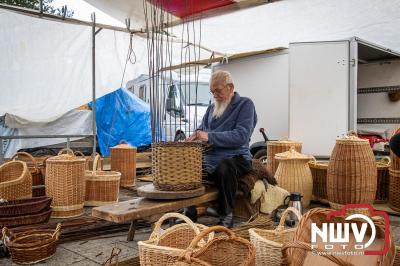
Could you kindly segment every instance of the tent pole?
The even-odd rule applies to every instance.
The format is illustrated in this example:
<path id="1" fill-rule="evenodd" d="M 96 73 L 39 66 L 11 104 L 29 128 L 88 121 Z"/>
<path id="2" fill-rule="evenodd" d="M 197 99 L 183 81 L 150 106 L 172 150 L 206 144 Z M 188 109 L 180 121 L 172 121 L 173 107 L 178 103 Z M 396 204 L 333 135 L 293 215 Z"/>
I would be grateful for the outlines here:
<path id="1" fill-rule="evenodd" d="M 97 147 L 96 138 L 97 133 L 96 130 L 96 96 L 95 77 L 96 79 L 95 72 L 95 45 L 96 25 L 96 19 L 95 12 L 93 12 L 91 17 L 92 19 L 92 71 L 92 123 L 93 143 L 93 148 L 92 155 L 93 159 L 94 159 L 96 152 L 96 145 Z"/>

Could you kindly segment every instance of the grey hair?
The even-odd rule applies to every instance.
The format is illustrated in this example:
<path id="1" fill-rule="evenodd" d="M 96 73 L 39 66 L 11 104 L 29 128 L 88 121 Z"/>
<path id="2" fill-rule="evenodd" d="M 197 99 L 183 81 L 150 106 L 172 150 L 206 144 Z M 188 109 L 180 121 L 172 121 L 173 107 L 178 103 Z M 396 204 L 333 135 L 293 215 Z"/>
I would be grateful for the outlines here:
<path id="1" fill-rule="evenodd" d="M 224 85 L 231 84 L 233 85 L 234 84 L 233 79 L 231 75 L 228 71 L 224 71 L 220 70 L 213 73 L 210 79 L 210 84 L 211 84 L 216 81 L 219 81 L 224 82 Z"/>

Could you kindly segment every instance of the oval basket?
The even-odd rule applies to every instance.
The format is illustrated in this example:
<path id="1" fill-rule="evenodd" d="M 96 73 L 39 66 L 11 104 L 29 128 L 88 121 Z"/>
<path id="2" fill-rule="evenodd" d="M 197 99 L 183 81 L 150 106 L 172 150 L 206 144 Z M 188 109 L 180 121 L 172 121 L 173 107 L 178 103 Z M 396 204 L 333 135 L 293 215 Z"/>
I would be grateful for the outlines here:
<path id="1" fill-rule="evenodd" d="M 10 200 L 26 198 L 32 198 L 32 178 L 30 174 L 26 163 L 21 161 L 11 161 L 6 163 L 5 163 L 0 166 L 0 198 L 3 198 L 7 200 Z"/>
<path id="2" fill-rule="evenodd" d="M 0 218 L 10 216 L 16 216 L 32 214 L 37 213 L 49 208 L 53 198 L 44 196 L 43 197 L 39 197 L 26 199 L 12 200 L 4 203 L 0 203 Z"/>

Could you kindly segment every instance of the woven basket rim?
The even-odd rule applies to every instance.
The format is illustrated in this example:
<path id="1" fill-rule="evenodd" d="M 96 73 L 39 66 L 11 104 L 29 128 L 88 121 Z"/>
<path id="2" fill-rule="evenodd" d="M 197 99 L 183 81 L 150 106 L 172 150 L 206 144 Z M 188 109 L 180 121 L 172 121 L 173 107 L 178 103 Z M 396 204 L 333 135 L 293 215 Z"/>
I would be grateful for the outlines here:
<path id="1" fill-rule="evenodd" d="M 105 180 L 103 181 L 110 180 L 108 181 L 115 180 L 120 180 L 121 176 L 121 173 L 116 171 L 109 171 L 97 170 L 94 172 L 90 170 L 85 170 L 85 178 L 91 180 Z"/>
<path id="2" fill-rule="evenodd" d="M 152 148 L 165 147 L 204 147 L 205 145 L 204 143 L 200 142 L 160 142 L 158 143 L 152 143 L 151 146 Z"/>
<path id="3" fill-rule="evenodd" d="M 86 158 L 82 158 L 78 156 L 74 156 L 66 154 L 62 154 L 60 155 L 54 156 L 47 159 L 46 162 L 47 163 L 51 162 L 52 163 L 63 163 L 65 162 L 69 163 L 82 162 L 86 162 Z M 70 159 L 65 159 L 68 158 Z"/>
<path id="4" fill-rule="evenodd" d="M 348 145 L 355 144 L 368 144 L 369 146 L 369 141 L 367 139 L 355 138 L 338 138 L 337 140 L 336 138 L 336 143 L 345 144 L 350 144 Z"/>
<path id="5" fill-rule="evenodd" d="M 285 145 L 289 144 L 294 145 L 302 145 L 303 143 L 304 142 L 293 140 L 270 140 L 272 141 L 267 141 L 265 142 L 269 145 Z"/>
<path id="6" fill-rule="evenodd" d="M 119 144 L 115 146 L 110 148 L 111 149 L 126 149 L 133 150 L 137 150 L 137 148 L 128 144 Z"/>
<path id="7" fill-rule="evenodd" d="M 0 182 L 0 187 L 5 187 L 10 186 L 14 184 L 18 183 L 25 178 L 26 173 L 29 171 L 28 167 L 26 163 L 22 161 L 9 161 L 11 162 L 7 162 L 1 165 L 0 166 L 0 171 L 4 168 L 5 168 L 13 164 L 21 164 L 23 168 L 22 169 L 21 175 L 18 178 L 11 180 L 3 182 Z"/>
<path id="8" fill-rule="evenodd" d="M 324 170 L 328 168 L 329 161 L 310 161 L 309 164 L 310 168 L 322 169 Z"/>

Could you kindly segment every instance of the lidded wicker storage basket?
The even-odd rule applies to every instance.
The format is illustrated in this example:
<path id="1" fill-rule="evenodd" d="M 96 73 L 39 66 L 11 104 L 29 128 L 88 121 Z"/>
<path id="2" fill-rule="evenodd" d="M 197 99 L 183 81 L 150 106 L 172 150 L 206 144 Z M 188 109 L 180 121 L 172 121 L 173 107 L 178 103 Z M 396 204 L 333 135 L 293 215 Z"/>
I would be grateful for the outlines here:
<path id="1" fill-rule="evenodd" d="M 315 198 L 316 200 L 323 201 L 327 200 L 326 180 L 327 176 L 328 161 L 318 161 L 314 160 L 309 162 L 309 166 L 312 174 L 313 182 L 313 190 L 312 194 Z"/>
<path id="2" fill-rule="evenodd" d="M 0 198 L 8 200 L 20 199 L 25 198 L 32 198 L 32 178 L 30 174 L 26 163 L 21 161 L 11 161 L 6 163 L 5 163 L 0 166 Z"/>
<path id="3" fill-rule="evenodd" d="M 121 173 L 120 184 L 121 187 L 130 187 L 135 186 L 136 182 L 136 148 L 131 146 L 128 144 L 120 144 L 116 146 L 111 148 L 110 147 L 111 165 L 111 170 L 116 171 Z"/>
<path id="4" fill-rule="evenodd" d="M 363 203 L 372 204 L 375 198 L 377 186 L 377 167 L 373 152 L 369 144 L 368 140 L 364 140 L 354 136 L 348 137 L 336 140 L 336 144 L 332 152 L 329 163 L 327 173 L 327 193 L 329 201 L 336 204 L 348 204 Z"/>
<path id="5" fill-rule="evenodd" d="M 390 178 L 389 195 L 389 199 L 388 201 L 389 207 L 396 211 L 400 212 L 400 170 L 396 170 L 390 169 L 389 172 Z"/>
<path id="6" fill-rule="evenodd" d="M 391 157 L 384 157 L 381 161 L 377 161 L 377 189 L 374 203 L 385 203 L 388 201 L 389 193 L 389 168 L 391 163 L 390 158 Z"/>
<path id="7" fill-rule="evenodd" d="M 291 140 L 280 140 L 278 141 L 267 141 L 267 170 L 273 175 L 275 175 L 275 173 L 278 167 L 279 163 L 275 158 L 275 154 L 280 153 L 286 152 L 287 151 L 293 146 L 297 152 L 301 152 L 302 148 L 302 142 Z"/>
<path id="8" fill-rule="evenodd" d="M 191 142 L 175 142 L 171 143 L 152 143 L 152 167 L 153 183 L 156 189 L 167 191 L 177 191 L 192 190 L 200 187 L 202 180 L 202 157 L 203 147 L 201 143 Z"/>
<path id="9" fill-rule="evenodd" d="M 58 224 L 55 230 L 43 229 L 41 230 L 37 229 L 15 234 L 11 233 L 7 228 L 3 228 L 3 240 L 5 244 L 9 249 L 11 254 L 11 258 L 14 263 L 23 264 L 33 264 L 47 259 L 51 257 L 55 254 L 57 246 L 57 242 L 59 238 L 61 229 L 61 224 Z"/>
<path id="10" fill-rule="evenodd" d="M 255 246 L 256 252 L 256 256 L 255 265 L 259 266 L 266 265 L 276 266 L 280 266 L 282 261 L 282 248 L 283 244 L 287 242 L 292 240 L 296 228 L 285 229 L 285 221 L 290 212 L 294 212 L 299 222 L 301 219 L 301 215 L 298 210 L 292 207 L 288 207 L 284 212 L 281 217 L 279 224 L 276 229 L 272 230 L 260 229 L 252 228 L 254 229 L 249 229 L 250 239 L 251 243 Z"/>
<path id="11" fill-rule="evenodd" d="M 121 173 L 114 171 L 104 171 L 96 170 L 98 163 L 101 159 L 99 155 L 96 155 L 93 163 L 93 167 L 92 171 L 86 171 L 85 174 L 86 183 L 85 188 L 85 206 L 99 206 L 107 204 L 112 203 L 118 202 L 120 181 Z"/>
<path id="12" fill-rule="evenodd" d="M 284 258 L 283 265 L 297 266 L 318 265 L 339 265 L 343 266 L 358 265 L 370 265 L 391 266 L 395 255 L 395 247 L 393 239 L 390 235 L 388 241 L 390 244 L 388 252 L 384 255 L 354 256 L 343 256 L 325 255 L 322 253 L 319 257 L 312 253 L 311 244 L 311 224 L 315 223 L 318 228 L 322 228 L 322 223 L 337 223 L 341 224 L 346 223 L 346 216 L 333 216 L 328 221 L 327 215 L 334 210 L 323 208 L 314 208 L 304 214 L 294 234 L 293 241 L 284 244 L 283 249 L 283 254 Z M 350 241 L 345 248 L 342 244 L 332 243 L 334 247 L 328 250 L 324 249 L 325 243 L 320 244 L 320 238 L 317 236 L 317 243 L 313 243 L 317 248 L 318 251 L 326 252 L 327 251 L 354 251 L 359 253 L 360 249 L 354 249 L 354 244 L 358 244 L 351 235 Z M 378 217 L 370 217 L 376 228 L 376 237 L 374 243 L 378 240 L 382 247 L 375 246 L 376 249 L 382 250 L 384 245 L 385 231 L 391 228 L 385 228 L 385 223 L 380 215 Z M 366 221 L 354 219 L 350 223 L 360 223 Z M 370 230 L 367 230 L 366 240 L 369 240 Z M 348 209 L 345 213 L 349 214 Z M 358 229 L 361 226 L 358 224 Z"/>
<path id="13" fill-rule="evenodd" d="M 46 160 L 46 177 L 45 181 L 46 187 L 46 194 L 51 197 L 53 197 L 52 207 L 53 209 L 52 218 L 67 218 L 82 215 L 84 211 L 83 206 L 84 206 L 85 190 L 85 159 L 75 156 L 71 150 L 68 154 L 63 154 L 61 150 L 58 156 L 51 157 Z"/>
<path id="14" fill-rule="evenodd" d="M 303 206 L 304 207 L 308 207 L 310 203 L 312 195 L 313 185 L 313 181 L 311 172 L 308 163 L 313 157 L 311 156 L 302 154 L 296 151 L 294 147 L 291 147 L 289 151 L 283 153 L 279 153 L 275 155 L 275 159 L 279 160 L 279 165 L 277 170 L 275 174 L 275 178 L 276 178 L 280 187 L 290 192 L 299 192 L 303 197 L 301 201 Z"/>
<path id="15" fill-rule="evenodd" d="M 13 159 L 17 159 L 26 162 L 30 173 L 32 178 L 32 185 L 35 186 L 43 186 L 32 191 L 34 197 L 39 196 L 44 196 L 45 194 L 44 184 L 45 184 L 44 180 L 44 176 L 38 165 L 36 160 L 35 159 L 31 154 L 24 152 L 18 152 L 11 158 Z"/>

